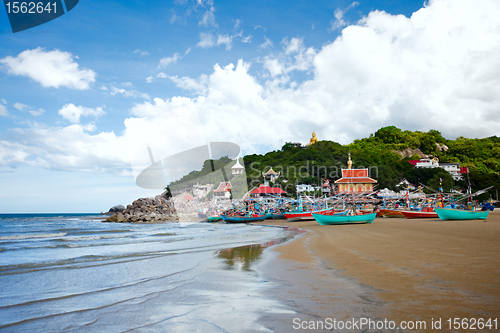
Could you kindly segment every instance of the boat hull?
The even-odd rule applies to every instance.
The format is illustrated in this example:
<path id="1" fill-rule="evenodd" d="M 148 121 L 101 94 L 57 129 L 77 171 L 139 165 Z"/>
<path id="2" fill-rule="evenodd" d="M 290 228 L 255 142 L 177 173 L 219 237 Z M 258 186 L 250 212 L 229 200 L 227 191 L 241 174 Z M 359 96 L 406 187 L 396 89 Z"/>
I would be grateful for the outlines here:
<path id="1" fill-rule="evenodd" d="M 439 218 L 438 214 L 436 212 L 432 211 L 433 212 L 414 211 L 402 211 L 402 213 L 407 219 L 422 218 Z"/>
<path id="2" fill-rule="evenodd" d="M 284 213 L 284 215 L 286 219 L 305 220 L 312 220 L 314 219 L 311 212 L 309 211 L 305 212 L 290 212 Z"/>
<path id="3" fill-rule="evenodd" d="M 377 217 L 394 218 L 401 218 L 405 217 L 402 212 L 402 211 L 391 209 L 380 209 L 378 213 L 377 212 Z"/>
<path id="4" fill-rule="evenodd" d="M 265 219 L 265 215 L 263 215 L 255 217 L 244 217 L 230 216 L 221 214 L 221 218 L 226 222 L 231 223 L 245 223 L 262 221 Z"/>
<path id="5" fill-rule="evenodd" d="M 220 216 L 209 216 L 208 218 L 208 222 L 214 222 L 218 221 L 222 219 Z"/>
<path id="6" fill-rule="evenodd" d="M 350 215 L 327 215 L 319 213 L 312 213 L 313 217 L 320 225 L 343 224 L 354 224 L 373 223 L 377 213 L 375 213 L 356 215 L 348 216 Z"/>
<path id="7" fill-rule="evenodd" d="M 435 208 L 435 210 L 441 220 L 477 220 L 479 219 L 484 220 L 488 218 L 489 211 L 471 211 L 455 209 L 441 208 Z"/>

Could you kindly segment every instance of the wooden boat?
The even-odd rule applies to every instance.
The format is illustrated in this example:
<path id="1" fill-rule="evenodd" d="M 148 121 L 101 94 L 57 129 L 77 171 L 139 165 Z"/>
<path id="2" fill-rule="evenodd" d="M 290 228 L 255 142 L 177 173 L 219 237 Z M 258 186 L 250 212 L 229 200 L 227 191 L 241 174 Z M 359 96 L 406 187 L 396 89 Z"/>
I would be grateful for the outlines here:
<path id="1" fill-rule="evenodd" d="M 317 211 L 313 213 L 316 213 L 324 215 L 347 215 L 349 211 L 350 210 L 343 210 L 341 211 L 333 209 L 328 209 L 330 210 Z M 371 211 L 370 212 L 371 214 Z"/>
<path id="2" fill-rule="evenodd" d="M 312 212 L 310 211 L 304 211 L 302 212 L 285 212 L 284 215 L 286 219 L 292 219 L 309 220 L 313 220 Z"/>
<path id="3" fill-rule="evenodd" d="M 320 212 L 319 213 L 313 212 L 312 214 L 314 218 L 320 225 L 341 224 L 354 224 L 369 223 L 373 223 L 376 216 L 376 212 L 366 214 L 344 215 L 332 215 L 324 214 Z"/>
<path id="4" fill-rule="evenodd" d="M 402 211 L 402 213 L 407 219 L 420 218 L 438 218 L 438 214 L 431 208 L 427 207 L 423 207 L 421 211 Z"/>
<path id="5" fill-rule="evenodd" d="M 473 211 L 457 209 L 441 208 L 435 208 L 435 210 L 441 220 L 475 220 L 479 219 L 486 220 L 489 213 L 488 209 L 487 211 Z"/>
<path id="6" fill-rule="evenodd" d="M 208 222 L 214 222 L 218 221 L 222 219 L 221 216 L 208 216 Z"/>
<path id="7" fill-rule="evenodd" d="M 377 211 L 377 217 L 396 218 L 401 218 L 405 217 L 402 212 L 402 211 L 394 209 L 380 209 L 378 213 Z"/>
<path id="8" fill-rule="evenodd" d="M 240 216 L 228 215 L 220 214 L 221 218 L 226 222 L 231 223 L 243 223 L 254 222 L 263 221 L 265 218 L 265 214 L 263 215 L 253 216 L 247 217 L 249 216 Z"/>

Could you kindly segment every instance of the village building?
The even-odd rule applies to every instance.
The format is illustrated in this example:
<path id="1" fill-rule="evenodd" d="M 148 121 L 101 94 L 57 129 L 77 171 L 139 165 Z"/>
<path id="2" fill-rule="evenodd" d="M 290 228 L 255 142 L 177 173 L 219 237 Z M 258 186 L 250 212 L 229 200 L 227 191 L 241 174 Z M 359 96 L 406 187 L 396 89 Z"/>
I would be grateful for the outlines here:
<path id="1" fill-rule="evenodd" d="M 263 171 L 262 174 L 263 178 L 264 176 L 264 183 L 267 184 L 269 183 L 266 181 L 266 177 L 270 176 L 270 181 L 273 182 L 274 182 L 279 178 L 280 174 L 280 172 L 276 172 L 270 167 L 268 171 L 264 173 Z"/>
<path id="2" fill-rule="evenodd" d="M 281 196 L 287 193 L 286 192 L 286 191 L 278 187 L 271 187 L 266 184 L 261 184 L 261 185 L 250 193 L 250 197 L 255 198 L 259 197 L 263 197 L 271 195 L 276 196 Z"/>
<path id="3" fill-rule="evenodd" d="M 221 182 L 218 187 L 218 188 L 214 190 L 214 196 L 215 198 L 224 199 L 230 199 L 231 195 L 231 193 L 230 191 L 232 187 L 230 182 Z"/>
<path id="4" fill-rule="evenodd" d="M 296 191 L 297 193 L 306 192 L 313 192 L 315 191 L 315 187 L 311 185 L 305 184 L 298 184 L 300 185 L 296 185 Z"/>
<path id="5" fill-rule="evenodd" d="M 196 184 L 194 185 L 193 186 L 193 195 L 197 198 L 201 198 L 205 197 L 212 188 L 213 186 L 213 184 L 209 184 L 203 185 Z"/>
<path id="6" fill-rule="evenodd" d="M 434 157 L 433 159 L 425 158 L 418 160 L 409 160 L 408 162 L 414 166 L 414 168 L 432 168 L 441 167 L 451 175 L 455 181 L 463 179 L 463 174 L 468 173 L 468 167 L 461 168 L 459 163 L 440 163 L 438 158 Z"/>
<path id="7" fill-rule="evenodd" d="M 352 163 L 351 158 L 349 153 L 348 165 L 348 169 L 342 169 L 342 178 L 338 179 L 335 183 L 338 187 L 338 193 L 355 193 L 353 194 L 373 192 L 373 186 L 378 182 L 368 176 L 368 169 L 352 169 Z"/>
<path id="8" fill-rule="evenodd" d="M 239 163 L 239 158 L 236 159 L 236 164 L 231 167 L 232 175 L 234 176 L 242 174 L 246 171 L 245 170 L 244 166 Z"/>

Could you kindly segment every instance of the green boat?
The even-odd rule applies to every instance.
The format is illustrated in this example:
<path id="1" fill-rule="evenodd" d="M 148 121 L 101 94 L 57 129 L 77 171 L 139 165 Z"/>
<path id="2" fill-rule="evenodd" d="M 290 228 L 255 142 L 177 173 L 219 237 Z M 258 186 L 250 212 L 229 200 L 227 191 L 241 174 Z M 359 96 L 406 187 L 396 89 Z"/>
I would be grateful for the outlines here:
<path id="1" fill-rule="evenodd" d="M 320 213 L 313 212 L 312 215 L 317 222 L 321 225 L 340 224 L 354 224 L 369 223 L 373 223 L 376 216 L 376 213 L 363 214 L 349 215 L 333 215 L 328 215 Z"/>
<path id="2" fill-rule="evenodd" d="M 438 215 L 441 220 L 477 220 L 479 219 L 486 220 L 490 210 L 484 211 L 472 211 L 456 209 L 442 208 L 435 208 L 434 210 Z"/>
<path id="3" fill-rule="evenodd" d="M 215 222 L 220 220 L 223 218 L 220 216 L 209 216 L 208 218 L 208 222 Z"/>

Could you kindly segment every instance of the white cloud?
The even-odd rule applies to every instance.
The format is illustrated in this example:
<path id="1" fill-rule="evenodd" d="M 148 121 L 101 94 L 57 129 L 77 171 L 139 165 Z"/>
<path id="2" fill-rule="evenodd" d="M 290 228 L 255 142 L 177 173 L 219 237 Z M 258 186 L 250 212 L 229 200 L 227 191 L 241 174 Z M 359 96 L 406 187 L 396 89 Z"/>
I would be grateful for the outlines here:
<path id="1" fill-rule="evenodd" d="M 139 49 L 137 49 L 132 52 L 135 54 L 141 54 L 139 55 L 144 56 L 145 56 L 150 54 L 146 51 L 143 51 Z"/>
<path id="2" fill-rule="evenodd" d="M 4 104 L 7 104 L 7 100 L 6 100 L 2 98 L 1 100 L 0 98 L 0 102 Z"/>
<path id="3" fill-rule="evenodd" d="M 95 82 L 96 73 L 89 69 L 80 69 L 78 63 L 74 62 L 71 53 L 59 51 L 60 50 L 46 51 L 41 47 L 31 50 L 25 50 L 15 57 L 9 56 L 0 60 L 0 63 L 4 65 L 7 69 L 9 74 L 25 76 L 40 83 L 44 87 L 52 87 L 56 88 L 63 87 L 80 90 L 89 89 L 91 83 Z"/>
<path id="4" fill-rule="evenodd" d="M 179 78 L 177 76 L 173 76 L 169 77 L 172 81 L 176 83 L 177 86 L 183 89 L 188 90 L 194 91 L 199 94 L 202 94 L 206 92 L 208 88 L 208 76 L 204 74 L 202 74 L 198 79 L 194 79 L 189 77 L 185 77 Z"/>
<path id="5" fill-rule="evenodd" d="M 302 71 L 307 71 L 313 69 L 313 62 L 316 55 L 317 51 L 312 48 L 306 48 L 304 45 L 303 39 L 293 37 L 289 42 L 287 38 L 283 39 L 282 44 L 284 44 L 283 52 L 280 54 L 272 56 L 265 56 L 263 61 L 265 70 L 266 68 L 272 77 L 284 74 L 288 74 L 293 71 L 297 70 Z M 282 83 L 289 82 L 285 77 L 279 80 Z"/>
<path id="6" fill-rule="evenodd" d="M 234 38 L 228 35 L 218 35 L 217 41 L 217 45 L 225 44 L 226 46 L 226 50 L 231 50 L 232 46 L 232 39 Z"/>
<path id="7" fill-rule="evenodd" d="M 154 77 L 152 76 L 150 76 L 146 78 L 146 82 L 151 83 L 153 81 Z"/>
<path id="8" fill-rule="evenodd" d="M 98 89 L 104 90 L 102 91 L 106 91 L 109 89 L 107 87 L 103 85 L 104 86 L 102 86 Z"/>
<path id="9" fill-rule="evenodd" d="M 116 96 L 118 94 L 122 94 L 124 97 L 141 98 L 149 100 L 150 96 L 146 93 L 142 93 L 138 91 L 134 90 L 127 90 L 122 88 L 118 88 L 114 86 L 111 86 L 110 93 L 112 96 Z"/>
<path id="10" fill-rule="evenodd" d="M 196 136 L 196 141 L 230 141 L 238 144 L 248 153 L 278 149 L 286 141 L 307 142 L 314 129 L 320 138 L 349 144 L 354 138 L 365 137 L 383 126 L 393 125 L 412 130 L 438 129 L 448 138 L 459 136 L 479 137 L 498 135 L 500 102 L 500 20 L 500 6 L 496 0 L 434 0 L 409 18 L 376 11 L 371 13 L 358 24 L 346 27 L 339 38 L 317 50 L 306 47 L 304 40 L 296 38 L 285 42 L 281 53 L 264 58 L 262 62 L 273 74 L 256 77 L 249 72 L 250 64 L 240 59 L 236 65 L 214 66 L 212 73 L 198 79 L 170 77 L 178 86 L 197 92 L 193 97 L 180 96 L 169 99 L 156 99 L 137 104 L 130 110 L 133 116 L 125 120 L 126 131 L 120 136 L 108 132 L 92 134 L 95 128 L 76 125 L 60 128 L 49 128 L 35 124 L 26 129 L 18 129 L 8 142 L 0 140 L 0 164 L 32 163 L 67 169 L 113 170 L 126 167 L 133 159 L 128 154 L 139 154 L 146 165 L 149 159 L 146 147 L 153 144 L 156 160 L 163 157 L 186 146 L 190 135 Z M 287 75 L 293 70 L 310 72 L 310 78 L 293 83 Z M 190 121 L 198 113 L 203 127 L 202 131 Z M 189 115 L 188 127 L 182 124 L 185 115 Z M 169 119 L 175 119 L 174 126 Z"/>
<path id="11" fill-rule="evenodd" d="M 329 31 L 332 31 L 343 28 L 344 26 L 348 25 L 348 23 L 344 18 L 345 13 L 350 9 L 355 7 L 360 4 L 358 2 L 354 2 L 346 8 L 344 9 L 337 8 L 334 12 L 334 15 L 335 19 L 330 22 L 331 24 Z"/>
<path id="12" fill-rule="evenodd" d="M 0 105 L 0 116 L 8 116 L 8 112 L 6 106 L 1 104 Z"/>
<path id="13" fill-rule="evenodd" d="M 165 73 L 161 72 L 157 74 L 157 77 L 160 78 L 167 78 L 167 75 Z"/>
<path id="14" fill-rule="evenodd" d="M 215 19 L 215 9 L 213 5 L 213 1 L 209 0 L 204 3 L 203 1 L 197 1 L 197 5 L 200 6 L 207 8 L 206 7 L 205 5 L 208 5 L 208 7 L 205 12 L 204 12 L 200 21 L 199 22 L 199 26 L 213 27 L 217 27 L 218 25 Z"/>
<path id="15" fill-rule="evenodd" d="M 273 45 L 272 41 L 268 38 L 265 36 L 264 35 L 265 42 L 260 45 L 259 48 L 264 49 L 269 48 L 267 47 L 272 47 Z"/>
<path id="16" fill-rule="evenodd" d="M 209 48 L 215 46 L 215 37 L 210 33 L 202 33 L 204 32 L 200 33 L 200 40 L 197 44 L 198 47 L 205 48 Z"/>
<path id="17" fill-rule="evenodd" d="M 63 106 L 57 113 L 72 123 L 80 123 L 80 117 L 94 117 L 96 118 L 105 114 L 105 113 L 102 107 L 98 107 L 94 109 L 81 106 L 76 106 L 71 103 Z"/>
<path id="18" fill-rule="evenodd" d="M 42 115 L 45 111 L 44 109 L 40 108 L 37 110 L 36 110 L 32 107 L 28 105 L 23 104 L 18 102 L 16 102 L 13 107 L 22 112 L 28 112 L 32 115 L 36 117 Z"/>
<path id="19" fill-rule="evenodd" d="M 30 107 L 30 106 L 17 102 L 13 104 L 15 105 L 14 106 L 17 110 L 22 111 L 26 109 L 29 109 Z"/>
<path id="20" fill-rule="evenodd" d="M 174 56 L 170 57 L 165 57 L 161 59 L 160 59 L 158 67 L 158 69 L 162 68 L 166 68 L 169 65 L 173 63 L 175 63 L 181 58 L 178 53 L 175 53 Z"/>

